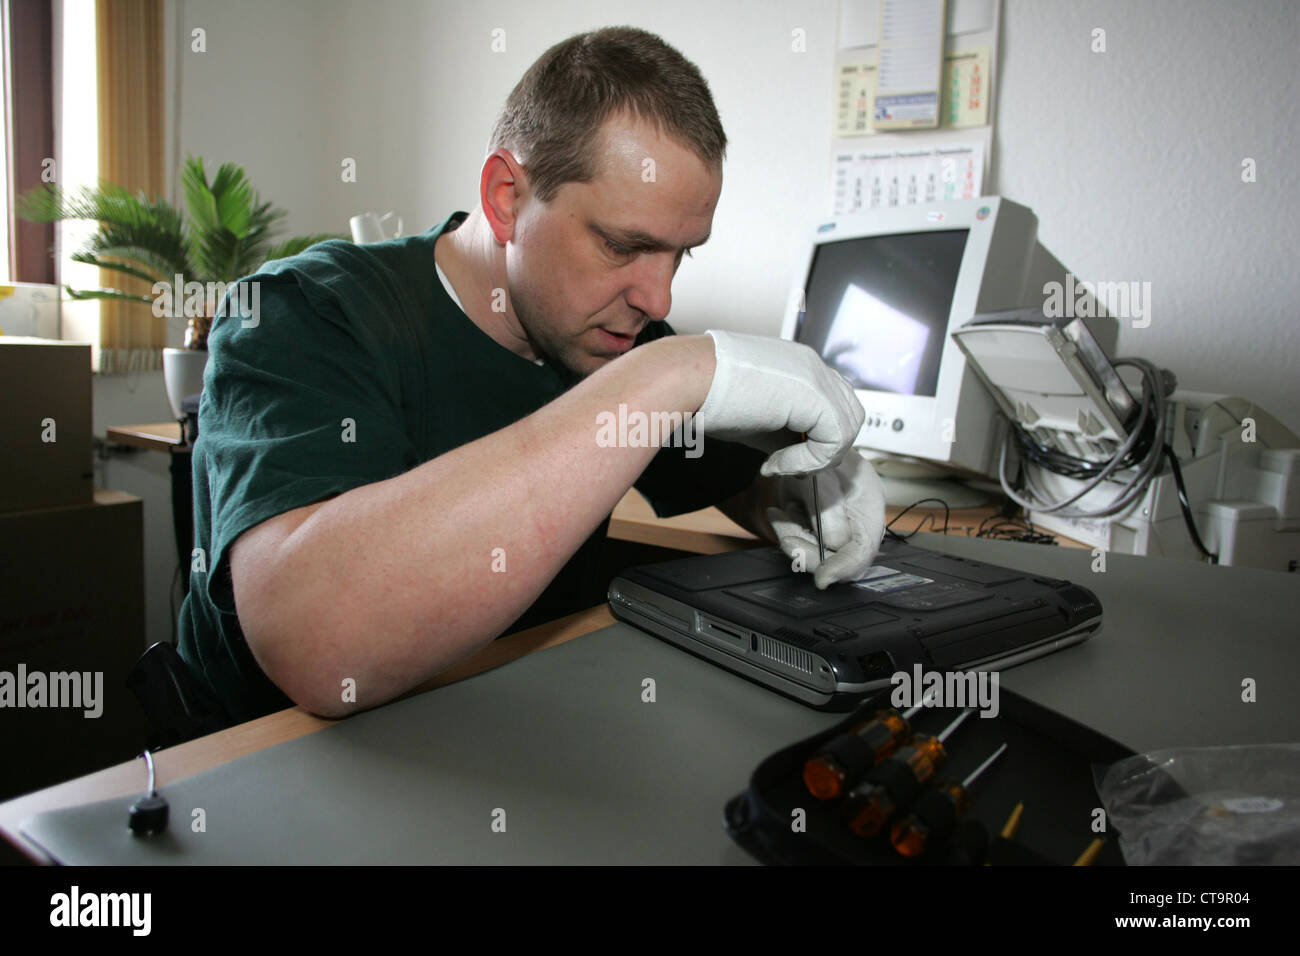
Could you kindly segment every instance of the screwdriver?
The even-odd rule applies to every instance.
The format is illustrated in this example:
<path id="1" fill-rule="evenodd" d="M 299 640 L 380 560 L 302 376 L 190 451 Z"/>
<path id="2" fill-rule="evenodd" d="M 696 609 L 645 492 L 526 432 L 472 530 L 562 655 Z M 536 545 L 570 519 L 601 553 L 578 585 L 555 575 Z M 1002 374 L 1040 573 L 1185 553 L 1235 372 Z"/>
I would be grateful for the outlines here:
<path id="1" fill-rule="evenodd" d="M 935 773 L 947 756 L 943 743 L 973 712 L 975 708 L 967 708 L 942 731 L 934 737 L 914 737 L 912 742 L 875 767 L 864 782 L 853 789 L 848 795 L 849 827 L 863 838 L 875 836 L 897 809 L 909 802 Z"/>
<path id="2" fill-rule="evenodd" d="M 841 795 L 847 780 L 858 777 L 889 756 L 912 736 L 912 729 L 908 721 L 931 700 L 936 698 L 931 696 L 900 714 L 893 708 L 878 710 L 874 718 L 833 739 L 820 751 L 805 762 L 803 779 L 810 793 L 821 800 L 833 800 Z"/>
<path id="3" fill-rule="evenodd" d="M 816 472 L 812 472 L 809 476 L 812 486 L 813 507 L 815 514 L 814 522 L 820 558 L 820 562 L 825 563 L 826 554 L 822 530 L 817 478 Z M 803 441 L 807 442 L 807 433 L 803 432 L 800 437 Z"/>
<path id="4" fill-rule="evenodd" d="M 913 813 L 893 826 L 890 841 L 899 854 L 909 857 L 921 856 L 931 844 L 945 841 L 955 826 L 957 819 L 969 807 L 969 789 L 976 779 L 1005 752 L 1007 746 L 1004 742 L 997 750 L 959 784 L 951 781 L 942 782 L 922 797 Z"/>

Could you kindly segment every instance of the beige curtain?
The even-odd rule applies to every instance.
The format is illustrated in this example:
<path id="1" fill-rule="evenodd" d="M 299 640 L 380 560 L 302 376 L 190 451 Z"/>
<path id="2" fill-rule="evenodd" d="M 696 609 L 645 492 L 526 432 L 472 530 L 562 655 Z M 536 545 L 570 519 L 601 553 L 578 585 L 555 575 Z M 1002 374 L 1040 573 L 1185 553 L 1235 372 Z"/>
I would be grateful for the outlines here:
<path id="1" fill-rule="evenodd" d="M 98 106 L 99 172 L 100 178 L 152 197 L 164 194 L 164 95 L 163 0 L 99 0 L 96 4 Z M 108 373 L 161 368 L 161 348 L 166 345 L 167 318 L 154 316 L 149 304 L 102 300 L 100 371 Z M 109 270 L 101 270 L 102 287 L 149 295 L 150 283 Z"/>

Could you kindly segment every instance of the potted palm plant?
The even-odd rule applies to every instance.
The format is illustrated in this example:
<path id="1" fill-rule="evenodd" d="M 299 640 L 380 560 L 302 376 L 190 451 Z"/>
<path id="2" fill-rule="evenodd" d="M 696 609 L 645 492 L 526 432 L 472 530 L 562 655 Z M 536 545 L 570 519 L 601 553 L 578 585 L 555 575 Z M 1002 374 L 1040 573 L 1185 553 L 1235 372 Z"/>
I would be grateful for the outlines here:
<path id="1" fill-rule="evenodd" d="M 188 157 L 181 172 L 186 214 L 160 198 L 150 199 L 108 182 L 72 194 L 53 184 L 43 184 L 19 198 L 17 213 L 30 221 L 94 220 L 100 225 L 85 247 L 72 255 L 73 260 L 167 286 L 222 288 L 256 271 L 264 262 L 293 255 L 322 240 L 347 237 L 340 234 L 318 234 L 296 237 L 274 244 L 275 225 L 286 213 L 261 200 L 240 165 L 223 163 L 209 183 L 202 158 Z M 209 299 L 201 314 L 189 314 L 184 349 L 164 349 L 164 374 L 173 410 L 181 418 L 180 399 L 200 390 L 214 303 Z M 71 299 L 113 299 L 157 307 L 158 298 L 112 289 L 78 290 L 64 286 Z M 168 293 L 173 313 L 177 304 Z"/>

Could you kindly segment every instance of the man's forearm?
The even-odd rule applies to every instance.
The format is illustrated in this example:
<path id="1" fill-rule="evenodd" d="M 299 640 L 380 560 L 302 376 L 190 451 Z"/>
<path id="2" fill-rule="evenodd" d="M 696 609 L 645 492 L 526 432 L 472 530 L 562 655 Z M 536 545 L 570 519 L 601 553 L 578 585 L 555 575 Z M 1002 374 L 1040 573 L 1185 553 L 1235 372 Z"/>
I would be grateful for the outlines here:
<path id="1" fill-rule="evenodd" d="M 249 644 L 262 668 L 292 699 L 315 712 L 334 715 L 382 703 L 430 677 L 494 638 L 531 605 L 647 466 L 657 447 L 601 447 L 597 442 L 597 416 L 625 403 L 630 411 L 694 413 L 704 401 L 713 375 L 713 346 L 706 336 L 673 336 L 645 345 L 614 361 L 532 415 L 393 478 L 361 487 L 320 504 L 280 543 L 273 558 L 239 570 L 235 580 L 237 604 Z M 356 705 L 342 704 L 340 688 L 348 677 L 355 681 Z"/>

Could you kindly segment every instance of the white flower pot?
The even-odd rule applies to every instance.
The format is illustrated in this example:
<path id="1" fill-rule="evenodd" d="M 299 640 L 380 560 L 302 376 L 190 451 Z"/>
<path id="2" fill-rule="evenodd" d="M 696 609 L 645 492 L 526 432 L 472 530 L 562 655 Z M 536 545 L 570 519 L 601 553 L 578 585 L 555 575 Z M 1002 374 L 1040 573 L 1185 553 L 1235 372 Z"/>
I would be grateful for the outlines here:
<path id="1" fill-rule="evenodd" d="M 201 392 L 203 387 L 203 377 L 209 353 L 205 350 L 165 348 L 163 352 L 164 378 L 168 399 L 176 419 L 183 419 L 182 402 L 184 398 Z"/>

